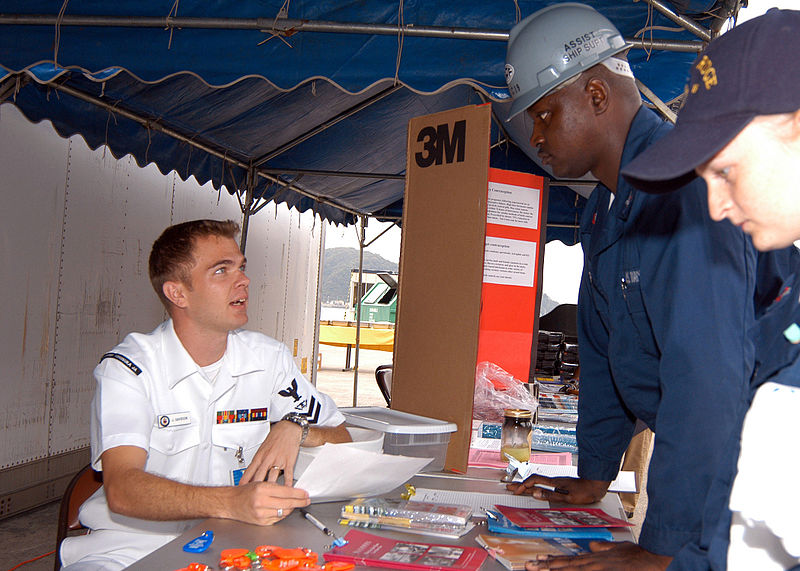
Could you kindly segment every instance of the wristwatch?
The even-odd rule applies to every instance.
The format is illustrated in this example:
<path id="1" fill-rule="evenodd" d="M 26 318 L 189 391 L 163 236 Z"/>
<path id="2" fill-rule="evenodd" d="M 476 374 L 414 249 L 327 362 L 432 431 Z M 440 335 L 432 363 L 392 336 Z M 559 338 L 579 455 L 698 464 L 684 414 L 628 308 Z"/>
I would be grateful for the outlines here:
<path id="1" fill-rule="evenodd" d="M 301 446 L 306 438 L 308 434 L 309 430 L 309 424 L 307 419 L 304 415 L 294 412 L 292 412 L 285 415 L 281 420 L 291 422 L 296 424 L 302 428 L 302 434 L 300 442 Z"/>

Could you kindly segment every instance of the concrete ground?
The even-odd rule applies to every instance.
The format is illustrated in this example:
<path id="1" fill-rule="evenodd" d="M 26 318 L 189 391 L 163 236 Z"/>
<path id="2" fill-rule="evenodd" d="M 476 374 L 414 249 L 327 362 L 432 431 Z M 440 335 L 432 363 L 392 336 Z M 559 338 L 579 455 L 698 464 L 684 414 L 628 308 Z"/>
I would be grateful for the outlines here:
<path id="1" fill-rule="evenodd" d="M 6 571 L 23 562 L 55 550 L 56 526 L 59 509 L 57 501 L 16 516 L 0 521 L 0 569 Z M 50 555 L 21 567 L 21 571 L 52 571 L 54 563 L 54 556 Z"/>
<path id="2" fill-rule="evenodd" d="M 386 402 L 379 389 L 375 377 L 375 370 L 378 366 L 392 363 L 392 352 L 372 350 L 360 350 L 359 359 L 356 405 L 353 400 L 354 370 L 344 370 L 346 363 L 346 348 L 320 345 L 321 363 L 318 367 L 317 380 L 317 388 L 332 397 L 338 407 L 367 406 L 386 406 Z M 354 349 L 351 353 L 350 365 L 354 367 L 355 357 Z"/>
<path id="3" fill-rule="evenodd" d="M 56 524 L 59 508 L 58 503 L 51 503 L 17 516 L 0 521 L 0 571 L 8 571 L 16 565 L 54 550 Z M 320 390 L 331 396 L 339 407 L 354 407 L 354 370 L 345 370 L 346 349 L 320 345 L 321 354 L 317 377 L 317 385 Z M 364 350 L 359 354 L 359 370 L 355 406 L 387 406 L 376 382 L 374 373 L 376 366 L 392 363 L 392 354 L 388 352 Z M 641 494 L 633 520 L 633 535 L 638 538 L 647 503 L 646 494 Z M 24 571 L 47 571 L 53 569 L 54 554 L 20 567 Z M 354 362 L 354 353 L 351 357 L 351 366 Z"/>

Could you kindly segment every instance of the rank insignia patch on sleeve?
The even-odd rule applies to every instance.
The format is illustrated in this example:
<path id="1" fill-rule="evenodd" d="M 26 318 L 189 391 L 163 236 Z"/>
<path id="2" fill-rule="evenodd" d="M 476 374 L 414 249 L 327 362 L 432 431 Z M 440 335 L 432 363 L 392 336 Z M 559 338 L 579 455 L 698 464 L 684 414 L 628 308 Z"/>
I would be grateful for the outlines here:
<path id="1" fill-rule="evenodd" d="M 125 356 L 121 354 L 112 352 L 108 352 L 101 357 L 100 362 L 108 358 L 116 359 L 132 371 L 136 376 L 141 375 L 142 369 Z"/>

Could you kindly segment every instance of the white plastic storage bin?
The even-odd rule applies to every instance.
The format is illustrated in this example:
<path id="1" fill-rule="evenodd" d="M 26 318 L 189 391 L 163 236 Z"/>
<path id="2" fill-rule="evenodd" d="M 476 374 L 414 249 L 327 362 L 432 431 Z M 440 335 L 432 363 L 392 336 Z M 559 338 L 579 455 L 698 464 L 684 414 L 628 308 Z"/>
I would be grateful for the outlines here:
<path id="1" fill-rule="evenodd" d="M 353 407 L 339 409 L 345 417 L 348 425 L 376 430 L 384 433 L 383 452 L 387 454 L 417 457 L 431 457 L 435 459 L 425 467 L 422 471 L 439 471 L 443 469 L 448 445 L 451 433 L 457 430 L 456 424 L 440 420 L 380 407 Z"/>

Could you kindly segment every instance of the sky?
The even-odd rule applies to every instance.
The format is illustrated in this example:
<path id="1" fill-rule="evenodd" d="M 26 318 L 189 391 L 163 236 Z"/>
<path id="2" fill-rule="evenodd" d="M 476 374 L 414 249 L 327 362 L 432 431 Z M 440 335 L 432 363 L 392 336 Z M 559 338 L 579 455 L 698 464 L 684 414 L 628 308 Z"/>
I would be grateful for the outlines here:
<path id="1" fill-rule="evenodd" d="M 797 0 L 749 0 L 748 7 L 740 10 L 737 22 L 740 24 L 750 19 L 762 14 L 771 7 L 788 8 L 797 9 L 800 5 Z"/>
<path id="2" fill-rule="evenodd" d="M 346 226 L 327 223 L 326 227 L 325 244 L 326 249 L 340 247 L 359 248 L 358 238 L 359 227 L 355 225 Z M 400 243 L 400 227 L 394 226 L 383 235 L 377 238 L 365 251 L 377 254 L 392 262 L 399 263 Z M 383 230 L 392 226 L 392 224 L 379 222 L 375 220 L 368 220 L 366 232 L 366 243 L 368 243 L 379 235 Z"/>

